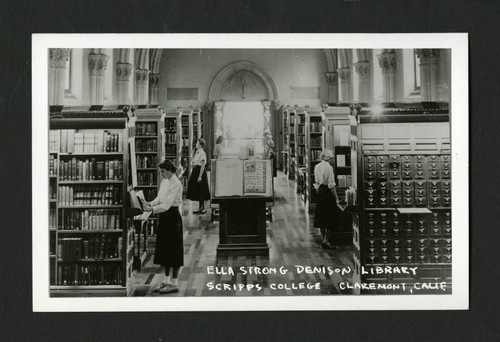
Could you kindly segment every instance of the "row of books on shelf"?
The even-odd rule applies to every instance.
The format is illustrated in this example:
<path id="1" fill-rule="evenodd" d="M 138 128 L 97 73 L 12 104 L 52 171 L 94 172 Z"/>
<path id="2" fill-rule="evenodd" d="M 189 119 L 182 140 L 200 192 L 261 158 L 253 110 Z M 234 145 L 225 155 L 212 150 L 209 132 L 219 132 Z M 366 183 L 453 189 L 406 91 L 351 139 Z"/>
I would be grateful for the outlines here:
<path id="1" fill-rule="evenodd" d="M 146 156 L 138 156 L 140 155 L 136 156 L 136 164 L 137 168 L 155 168 L 158 164 L 158 159 L 156 155 Z"/>
<path id="2" fill-rule="evenodd" d="M 314 161 L 318 161 L 320 159 L 321 151 L 322 150 L 311 150 L 311 160 Z"/>
<path id="3" fill-rule="evenodd" d="M 58 238 L 57 258 L 59 261 L 70 262 L 75 262 L 85 260 L 100 260 L 120 258 L 122 249 L 123 238 L 107 234 L 98 234 L 95 236 L 82 237 L 62 238 Z"/>
<path id="4" fill-rule="evenodd" d="M 138 185 L 157 185 L 157 171 L 143 171 L 139 173 L 138 172 L 137 177 Z"/>
<path id="5" fill-rule="evenodd" d="M 146 139 L 136 140 L 136 151 L 139 152 L 157 152 L 157 140 L 155 139 L 148 139 L 150 138 Z"/>
<path id="6" fill-rule="evenodd" d="M 170 131 L 176 131 L 177 129 L 177 119 L 175 118 L 167 118 L 165 121 L 165 130 Z"/>
<path id="7" fill-rule="evenodd" d="M 58 265 L 57 270 L 57 286 L 77 286 L 110 285 L 120 285 L 122 282 L 122 270 L 121 265 L 107 264 L 81 265 L 77 264 L 72 265 Z"/>
<path id="8" fill-rule="evenodd" d="M 182 146 L 181 153 L 182 156 L 188 157 L 190 152 L 189 146 Z"/>
<path id="9" fill-rule="evenodd" d="M 166 145 L 165 148 L 165 153 L 168 155 L 176 155 L 177 153 L 177 146 L 175 145 Z"/>
<path id="10" fill-rule="evenodd" d="M 135 131 L 137 136 L 156 136 L 157 134 L 157 124 L 155 123 L 136 123 L 135 126 Z"/>
<path id="11" fill-rule="evenodd" d="M 305 135 L 298 135 L 297 139 L 297 143 L 301 145 L 305 145 Z"/>
<path id="12" fill-rule="evenodd" d="M 190 139 L 188 138 L 183 138 L 182 141 L 182 146 L 184 146 L 189 147 L 189 143 Z"/>
<path id="13" fill-rule="evenodd" d="M 306 151 L 304 146 L 299 146 L 298 145 L 297 150 L 299 156 L 304 156 L 306 152 L 304 151 Z"/>
<path id="14" fill-rule="evenodd" d="M 49 151 L 52 153 L 94 153 L 117 152 L 123 152 L 123 134 L 119 132 L 115 133 L 107 130 L 86 130 L 81 132 L 74 129 L 63 129 L 59 130 L 51 130 L 49 136 Z"/>
<path id="15" fill-rule="evenodd" d="M 189 137 L 189 127 L 182 127 L 182 136 L 185 137 Z"/>
<path id="16" fill-rule="evenodd" d="M 181 125 L 185 126 L 188 125 L 189 125 L 189 116 L 187 116 L 183 115 L 181 118 Z"/>
<path id="17" fill-rule="evenodd" d="M 166 143 L 175 144 L 177 143 L 177 137 L 178 137 L 177 133 L 166 133 Z"/>
<path id="18" fill-rule="evenodd" d="M 53 229 L 53 230 L 57 228 L 57 212 L 55 208 L 50 208 L 49 213 L 49 229 Z"/>
<path id="19" fill-rule="evenodd" d="M 305 115 L 303 114 L 299 114 L 298 117 L 298 123 L 301 124 L 305 124 Z"/>
<path id="20" fill-rule="evenodd" d="M 321 120 L 320 122 L 310 122 L 310 132 L 313 133 L 322 133 L 322 128 L 323 128 Z"/>
<path id="21" fill-rule="evenodd" d="M 301 134 L 305 134 L 305 126 L 303 125 L 299 125 L 297 129 L 297 133 L 300 135 Z"/>
<path id="22" fill-rule="evenodd" d="M 120 209 L 93 209 L 89 210 L 84 210 L 78 211 L 74 210 L 70 211 L 65 211 L 61 215 L 61 219 L 59 223 L 59 230 L 66 230 L 88 231 L 99 230 L 114 230 L 121 229 L 122 225 L 121 224 Z"/>
<path id="23" fill-rule="evenodd" d="M 61 161 L 59 164 L 59 180 L 64 181 L 81 181 L 104 180 L 123 180 L 123 161 L 119 160 L 112 160 L 98 161 L 94 158 L 90 159 L 82 159 L 72 158 L 71 160 L 65 161 Z"/>
<path id="24" fill-rule="evenodd" d="M 122 204 L 121 186 L 110 185 L 108 186 L 59 186 L 58 193 L 58 204 L 62 206 L 83 205 L 118 205 Z"/>
<path id="25" fill-rule="evenodd" d="M 321 148 L 322 146 L 322 138 L 321 136 L 317 136 L 315 137 L 311 137 L 310 140 L 310 146 L 316 148 Z"/>
<path id="26" fill-rule="evenodd" d="M 49 176 L 53 176 L 57 175 L 58 165 L 58 159 L 55 155 L 51 154 L 49 156 Z"/>

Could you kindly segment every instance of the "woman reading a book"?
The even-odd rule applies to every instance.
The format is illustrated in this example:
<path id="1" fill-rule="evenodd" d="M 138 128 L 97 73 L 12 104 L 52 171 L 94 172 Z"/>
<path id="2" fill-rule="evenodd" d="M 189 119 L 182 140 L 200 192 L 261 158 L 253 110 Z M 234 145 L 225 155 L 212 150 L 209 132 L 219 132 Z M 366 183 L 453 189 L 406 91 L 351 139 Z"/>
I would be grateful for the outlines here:
<path id="1" fill-rule="evenodd" d="M 152 211 L 153 214 L 159 214 L 158 230 L 157 234 L 154 258 L 154 263 L 164 266 L 165 270 L 165 275 L 161 284 L 153 289 L 153 291 L 164 293 L 169 293 L 178 292 L 178 276 L 180 268 L 183 264 L 183 225 L 181 216 L 179 210 L 179 206 L 182 201 L 183 186 L 175 174 L 177 168 L 170 160 L 166 160 L 158 165 L 163 179 L 161 183 L 158 195 L 153 201 L 149 202 L 143 201 L 143 207 L 144 211 Z M 172 281 L 170 275 L 170 271 L 172 271 Z"/>
<path id="2" fill-rule="evenodd" d="M 326 149 L 321 152 L 320 156 L 321 162 L 316 165 L 314 169 L 315 183 L 314 185 L 317 191 L 316 208 L 314 223 L 314 227 L 320 228 L 322 237 L 322 245 L 323 249 L 335 249 L 330 240 L 331 230 L 333 230 L 335 225 L 335 212 L 338 201 L 338 197 L 335 188 L 336 184 L 333 169 L 329 162 L 333 155 L 332 151 Z"/>
<path id="3" fill-rule="evenodd" d="M 208 184 L 208 179 L 205 167 L 207 162 L 206 154 L 203 149 L 205 145 L 205 139 L 199 139 L 196 144 L 196 151 L 191 163 L 193 167 L 189 180 L 188 184 L 188 188 L 186 196 L 190 200 L 199 202 L 199 210 L 193 213 L 198 214 L 204 214 L 207 212 L 205 208 L 204 201 L 209 200 L 210 196 Z"/>

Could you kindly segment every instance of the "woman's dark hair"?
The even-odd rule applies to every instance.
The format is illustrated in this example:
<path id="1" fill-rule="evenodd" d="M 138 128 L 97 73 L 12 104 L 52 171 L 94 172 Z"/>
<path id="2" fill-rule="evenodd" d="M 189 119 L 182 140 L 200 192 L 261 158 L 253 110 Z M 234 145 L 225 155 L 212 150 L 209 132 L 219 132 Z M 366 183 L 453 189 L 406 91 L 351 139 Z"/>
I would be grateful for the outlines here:
<path id="1" fill-rule="evenodd" d="M 218 144 L 222 143 L 223 139 L 223 138 L 222 134 L 221 136 L 218 136 L 216 140 L 216 144 Z"/>
<path id="2" fill-rule="evenodd" d="M 198 141 L 199 145 L 203 148 L 205 147 L 206 141 L 202 138 L 198 139 Z"/>
<path id="3" fill-rule="evenodd" d="M 177 170 L 177 168 L 173 162 L 169 160 L 166 160 L 157 165 L 158 168 L 163 169 L 170 172 L 175 173 Z"/>

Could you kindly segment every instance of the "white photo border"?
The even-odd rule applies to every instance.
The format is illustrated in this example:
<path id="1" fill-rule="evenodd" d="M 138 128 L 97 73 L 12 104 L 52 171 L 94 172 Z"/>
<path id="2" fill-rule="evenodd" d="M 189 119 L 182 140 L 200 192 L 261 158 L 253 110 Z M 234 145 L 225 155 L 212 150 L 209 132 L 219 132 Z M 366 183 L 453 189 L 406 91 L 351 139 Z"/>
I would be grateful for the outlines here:
<path id="1" fill-rule="evenodd" d="M 323 311 L 328 310 L 463 310 L 469 308 L 469 145 L 468 37 L 467 33 L 449 33 L 405 34 L 33 34 L 32 40 L 32 150 L 33 214 L 32 218 L 33 312 L 44 312 L 172 311 L 283 311 L 306 310 Z M 49 296 L 48 205 L 48 162 L 48 48 L 141 48 L 254 49 L 270 49 L 301 48 L 306 49 L 341 48 L 412 48 L 430 48 L 451 49 L 451 134 L 452 166 L 452 225 L 453 229 L 452 272 L 453 285 L 452 294 L 438 295 L 347 295 L 278 297 L 274 296 L 196 297 L 115 297 L 53 298 Z"/>

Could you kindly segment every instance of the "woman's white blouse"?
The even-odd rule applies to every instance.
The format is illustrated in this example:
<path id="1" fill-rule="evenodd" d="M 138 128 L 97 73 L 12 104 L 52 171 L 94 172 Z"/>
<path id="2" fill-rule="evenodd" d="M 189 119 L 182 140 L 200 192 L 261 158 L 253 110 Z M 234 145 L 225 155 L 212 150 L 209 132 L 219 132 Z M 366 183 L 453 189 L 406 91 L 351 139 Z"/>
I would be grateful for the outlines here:
<path id="1" fill-rule="evenodd" d="M 197 149 L 197 150 L 193 158 L 192 163 L 194 166 L 198 165 L 202 166 L 206 164 L 207 160 L 206 154 L 203 149 Z"/>
<path id="2" fill-rule="evenodd" d="M 150 203 L 153 209 L 153 214 L 161 213 L 167 211 L 171 206 L 178 207 L 182 202 L 182 198 L 183 188 L 182 184 L 175 174 L 169 179 L 163 179 L 157 197 Z"/>
<path id="3" fill-rule="evenodd" d="M 316 165 L 314 169 L 315 181 L 315 188 L 318 189 L 321 184 L 323 184 L 327 185 L 330 189 L 336 186 L 335 179 L 333 169 L 333 167 L 327 162 L 323 160 L 318 164 Z"/>

